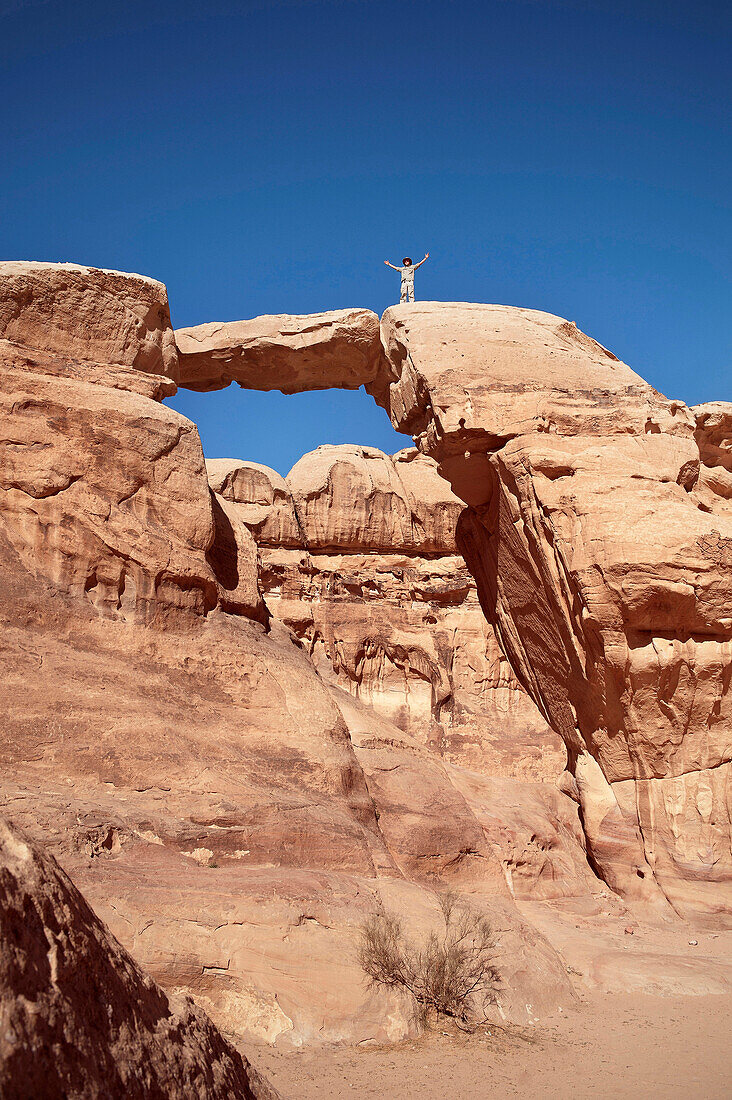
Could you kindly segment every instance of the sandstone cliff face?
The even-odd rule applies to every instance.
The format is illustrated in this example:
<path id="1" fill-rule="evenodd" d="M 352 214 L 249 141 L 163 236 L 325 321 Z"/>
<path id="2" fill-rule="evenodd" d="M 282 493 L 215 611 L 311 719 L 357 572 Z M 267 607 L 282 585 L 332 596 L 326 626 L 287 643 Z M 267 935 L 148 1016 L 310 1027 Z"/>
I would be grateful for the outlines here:
<path id="1" fill-rule="evenodd" d="M 435 891 L 448 883 L 471 894 L 501 928 L 502 1012 L 515 1020 L 543 1012 L 572 997 L 564 967 L 546 942 L 519 917 L 500 857 L 446 766 L 427 746 L 323 679 L 285 625 L 270 615 L 260 592 L 254 529 L 227 494 L 227 471 L 213 494 L 195 426 L 158 402 L 175 385 L 167 376 L 138 370 L 103 343 L 82 357 L 70 336 L 62 348 L 1 343 L 3 484 L 0 538 L 0 673 L 11 701 L 0 738 L 1 802 L 6 813 L 51 847 L 109 927 L 167 989 L 191 991 L 218 1022 L 242 1035 L 293 1042 L 402 1037 L 414 1028 L 410 1008 L 393 993 L 367 991 L 356 962 L 357 928 L 371 908 L 391 904 L 405 911 L 410 928 L 423 927 L 435 909 Z M 59 295 L 53 312 L 75 331 L 65 283 L 51 270 L 46 302 Z M 273 487 L 272 500 L 287 543 L 288 501 Z M 133 292 L 144 302 L 149 289 L 129 277 Z"/>
<path id="2" fill-rule="evenodd" d="M 55 1098 L 68 1097 L 130 1100 L 157 1097 L 186 1100 L 193 1096 L 206 1100 L 277 1100 L 277 1095 L 223 1037 L 192 1000 L 169 999 L 118 944 L 52 858 L 38 851 L 17 831 L 0 820 L 0 930 L 3 946 L 0 955 L 0 1091 L 6 1100 L 34 1097 Z"/>
<path id="3" fill-rule="evenodd" d="M 211 487 L 253 533 L 260 550 L 260 586 L 269 611 L 291 629 L 321 674 L 452 762 L 506 774 L 557 779 L 567 759 L 559 742 L 514 676 L 481 609 L 473 580 L 455 546 L 455 530 L 464 505 L 439 475 L 435 463 L 412 448 L 390 457 L 372 448 L 325 445 L 298 460 L 286 479 L 259 464 L 216 459 L 207 462 Z"/>
<path id="4" fill-rule="evenodd" d="M 694 407 L 691 411 L 695 414 L 695 436 L 700 452 L 700 468 L 699 477 L 693 491 L 699 507 L 708 513 L 729 515 L 732 511 L 732 403 L 714 402 Z"/>
<path id="5" fill-rule="evenodd" d="M 391 369 L 373 389 L 397 426 L 413 432 L 471 508 L 462 517 L 457 541 L 477 582 L 482 605 L 515 672 L 568 747 L 591 857 L 607 882 L 629 896 L 666 898 L 679 910 L 730 911 L 732 872 L 728 783 L 731 753 L 732 529 L 726 506 L 727 407 L 702 407 L 695 418 L 683 403 L 666 399 L 573 325 L 550 315 L 501 307 L 422 304 L 388 310 L 382 325 Z M 700 488 L 700 446 L 705 473 Z"/>

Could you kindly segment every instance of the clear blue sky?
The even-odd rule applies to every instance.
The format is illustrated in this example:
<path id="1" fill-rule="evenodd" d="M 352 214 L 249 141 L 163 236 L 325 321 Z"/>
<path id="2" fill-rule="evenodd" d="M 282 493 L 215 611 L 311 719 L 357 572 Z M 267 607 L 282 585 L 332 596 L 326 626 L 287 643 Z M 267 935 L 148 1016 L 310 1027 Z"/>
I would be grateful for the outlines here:
<path id="1" fill-rule="evenodd" d="M 174 325 L 358 305 L 381 311 L 398 295 L 398 278 L 382 261 L 432 253 L 416 277 L 419 298 L 495 302 L 545 309 L 575 321 L 669 395 L 687 400 L 732 399 L 730 277 L 732 250 L 732 8 L 729 3 L 560 0 L 333 2 L 106 2 L 0 0 L 2 143 L 0 186 L 0 254 L 7 258 L 65 260 L 150 274 L 167 283 Z M 215 395 L 179 394 L 171 403 L 199 423 L 207 455 L 256 458 L 286 472 L 300 454 L 321 442 L 353 441 L 395 449 L 410 442 L 391 433 L 384 414 L 363 394 L 259 395 L 232 388 Z"/>

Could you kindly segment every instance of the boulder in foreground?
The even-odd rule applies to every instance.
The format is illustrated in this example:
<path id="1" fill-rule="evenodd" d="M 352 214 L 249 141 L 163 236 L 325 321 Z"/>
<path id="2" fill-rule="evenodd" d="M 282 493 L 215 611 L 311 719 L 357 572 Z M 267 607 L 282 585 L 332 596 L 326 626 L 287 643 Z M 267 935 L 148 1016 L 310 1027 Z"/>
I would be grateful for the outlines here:
<path id="1" fill-rule="evenodd" d="M 106 929 L 52 857 L 39 853 L 18 831 L 0 819 L 0 1095 L 6 1100 L 75 1098 L 198 1100 L 277 1100 L 277 1096 L 191 1000 L 170 998 L 142 971 Z"/>

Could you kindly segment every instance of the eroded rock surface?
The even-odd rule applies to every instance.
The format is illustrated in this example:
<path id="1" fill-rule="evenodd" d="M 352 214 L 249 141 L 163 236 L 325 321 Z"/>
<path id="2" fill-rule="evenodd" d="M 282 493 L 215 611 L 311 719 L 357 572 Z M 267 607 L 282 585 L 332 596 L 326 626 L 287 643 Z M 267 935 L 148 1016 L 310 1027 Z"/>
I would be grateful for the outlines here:
<path id="1" fill-rule="evenodd" d="M 210 485 L 252 532 L 260 548 L 260 586 L 269 611 L 292 630 L 322 675 L 370 706 L 446 758 L 502 774 L 558 779 L 566 758 L 561 745 L 511 671 L 482 612 L 473 580 L 455 546 L 456 525 L 465 505 L 452 492 L 433 461 L 411 448 L 391 457 L 375 449 L 342 445 L 321 447 L 298 460 L 286 479 L 257 463 L 208 460 Z"/>
<path id="2" fill-rule="evenodd" d="M 699 477 L 693 491 L 700 508 L 711 513 L 729 515 L 732 511 L 732 403 L 714 402 L 694 407 L 691 411 L 695 414 L 695 437 L 699 447 L 700 459 Z"/>
<path id="3" fill-rule="evenodd" d="M 453 766 L 449 771 L 451 781 L 462 794 L 480 822 L 487 840 L 502 865 L 513 896 L 518 899 L 534 901 L 570 897 L 588 897 L 599 892 L 599 884 L 587 861 L 583 831 L 574 803 L 553 783 L 526 780 L 520 781 L 502 776 L 481 774 Z"/>
<path id="4" fill-rule="evenodd" d="M 169 347 L 177 364 L 164 287 L 148 279 L 62 265 L 0 264 L 0 329 L 13 340 L 0 340 L 0 481 L 5 535 L 30 571 L 46 577 L 61 591 L 79 597 L 114 617 L 168 618 L 188 609 L 204 613 L 218 604 L 222 589 L 233 586 L 234 598 L 262 621 L 266 614 L 257 589 L 256 549 L 245 530 L 238 558 L 224 578 L 216 574 L 221 558 L 216 539 L 236 539 L 209 493 L 202 450 L 195 424 L 158 402 L 176 389 L 164 372 Z"/>
<path id="5" fill-rule="evenodd" d="M 147 277 L 68 264 L 17 261 L 0 263 L 0 339 L 36 353 L 51 353 L 54 358 L 74 360 L 92 364 L 93 368 L 111 364 L 177 380 L 178 354 L 171 323 L 166 289 L 163 284 Z"/>
<path id="6" fill-rule="evenodd" d="M 0 1092 L 6 1100 L 67 1097 L 130 1100 L 157 1097 L 186 1100 L 193 1096 L 208 1100 L 277 1100 L 277 1095 L 190 999 L 170 998 L 140 968 L 112 936 L 53 859 L 32 846 L 22 834 L 0 819 Z"/>
<path id="7" fill-rule="evenodd" d="M 458 543 L 478 584 L 481 601 L 515 673 L 567 745 L 581 803 L 590 857 L 610 885 L 627 895 L 717 917 L 732 909 L 729 781 L 732 713 L 732 522 L 725 505 L 728 406 L 705 406 L 694 416 L 683 403 L 666 399 L 572 324 L 547 314 L 501 307 L 422 303 L 388 310 L 382 324 L 392 374 L 374 390 L 397 426 L 413 432 L 471 508 L 461 518 Z"/>
<path id="8" fill-rule="evenodd" d="M 206 391 L 226 387 L 233 381 L 246 388 L 294 393 L 306 390 L 333 388 L 356 389 L 375 378 L 382 361 L 378 316 L 367 309 L 339 310 L 304 316 L 275 315 L 258 317 L 251 320 L 207 324 L 178 330 L 175 335 L 180 353 L 180 383 L 193 390 Z"/>

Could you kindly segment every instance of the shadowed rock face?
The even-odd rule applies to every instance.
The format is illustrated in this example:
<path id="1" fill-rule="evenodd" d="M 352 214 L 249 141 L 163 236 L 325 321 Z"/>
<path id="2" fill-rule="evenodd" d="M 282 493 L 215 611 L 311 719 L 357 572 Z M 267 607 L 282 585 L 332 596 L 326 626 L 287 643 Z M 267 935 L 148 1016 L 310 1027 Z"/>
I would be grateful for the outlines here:
<path id="1" fill-rule="evenodd" d="M 207 1100 L 277 1100 L 277 1096 L 190 999 L 170 998 L 137 965 L 113 938 L 54 860 L 33 847 L 22 834 L 0 819 L 0 1091 L 7 1100 L 25 1097 L 82 1097 L 109 1100 L 160 1097 L 182 1100 L 195 1096 Z"/>

